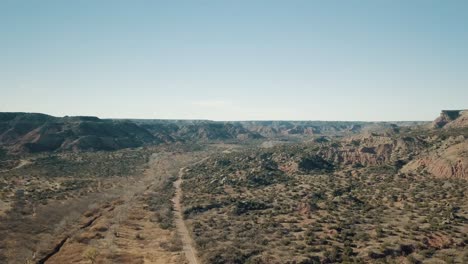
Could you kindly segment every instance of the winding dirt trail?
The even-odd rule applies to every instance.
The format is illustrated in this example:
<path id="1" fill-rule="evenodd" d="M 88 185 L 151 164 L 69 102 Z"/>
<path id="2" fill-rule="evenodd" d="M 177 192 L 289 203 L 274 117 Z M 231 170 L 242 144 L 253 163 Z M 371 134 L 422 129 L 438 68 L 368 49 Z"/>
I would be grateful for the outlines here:
<path id="1" fill-rule="evenodd" d="M 176 190 L 175 195 L 173 199 L 175 216 L 175 221 L 177 232 L 182 241 L 183 246 L 183 250 L 187 259 L 190 264 L 196 264 L 200 263 L 198 260 L 196 250 L 194 246 L 194 242 L 190 236 L 186 225 L 183 219 L 182 212 L 181 200 L 182 192 L 181 188 L 182 178 L 183 173 L 185 168 L 181 168 L 179 172 L 178 179 L 174 182 L 174 186 Z"/>

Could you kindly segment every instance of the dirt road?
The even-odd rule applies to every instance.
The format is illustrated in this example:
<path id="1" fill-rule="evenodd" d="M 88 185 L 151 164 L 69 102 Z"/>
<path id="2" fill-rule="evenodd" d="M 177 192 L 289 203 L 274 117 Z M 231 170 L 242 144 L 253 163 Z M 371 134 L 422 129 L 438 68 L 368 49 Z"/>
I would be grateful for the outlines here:
<path id="1" fill-rule="evenodd" d="M 109 263 L 150 264 L 175 264 L 200 263 L 193 241 L 182 217 L 182 195 L 181 182 L 186 167 L 203 161 L 213 152 L 202 151 L 185 153 L 173 152 L 157 152 L 151 155 L 149 162 L 141 167 L 142 174 L 130 175 L 126 177 L 114 177 L 108 180 L 95 178 L 100 181 L 92 191 L 82 196 L 72 196 L 59 200 L 49 200 L 46 206 L 39 207 L 36 213 L 21 221 L 22 230 L 34 230 L 38 243 L 31 243 L 26 246 L 19 243 L 21 237 L 5 240 L 5 251 L 0 252 L 0 263 L 44 263 L 48 264 L 65 263 L 88 263 L 92 262 L 105 264 Z M 6 227 L 1 226 L 0 231 L 8 234 L 8 225 L 17 226 L 16 222 L 2 222 Z M 0 203 L 0 213 L 9 208 L 9 204 Z M 30 163 L 26 160 L 19 162 L 18 166 L 25 166 Z M 53 223 L 49 221 L 49 213 L 55 216 Z M 175 190 L 167 188 L 167 184 L 174 184 Z M 174 176 L 178 176 L 177 181 L 173 182 Z M 48 225 L 46 232 L 40 233 Z M 170 228 L 172 222 L 176 228 Z M 172 215 L 170 209 L 175 209 Z M 33 233 L 29 231 L 25 234 Z"/>
<path id="2" fill-rule="evenodd" d="M 183 250 L 187 259 L 190 264 L 196 264 L 200 263 L 197 258 L 197 255 L 193 240 L 190 236 L 187 228 L 183 219 L 181 202 L 182 190 L 181 191 L 182 176 L 185 168 L 180 168 L 178 179 L 174 182 L 174 186 L 176 190 L 175 195 L 173 199 L 175 215 L 175 221 L 177 232 L 182 241 L 183 246 Z"/>
<path id="3" fill-rule="evenodd" d="M 123 185 L 118 194 L 111 203 L 100 204 L 87 219 L 92 219 L 91 223 L 83 227 L 78 228 L 78 232 L 68 235 L 64 241 L 46 257 L 42 263 L 52 264 L 69 262 L 78 263 L 85 263 L 94 256 L 96 263 L 167 264 L 200 263 L 196 257 L 196 253 L 191 243 L 186 243 L 190 238 L 189 234 L 180 214 L 180 201 L 181 197 L 180 182 L 177 186 L 176 198 L 172 199 L 177 206 L 179 213 L 175 213 L 176 230 L 166 229 L 161 228 L 159 222 L 155 220 L 155 212 L 148 209 L 152 197 L 158 196 L 157 186 L 164 186 L 172 175 L 180 174 L 184 167 L 199 159 L 190 154 L 157 153 L 152 155 L 147 168 L 143 176 Z M 184 243 L 182 247 L 181 239 Z"/>

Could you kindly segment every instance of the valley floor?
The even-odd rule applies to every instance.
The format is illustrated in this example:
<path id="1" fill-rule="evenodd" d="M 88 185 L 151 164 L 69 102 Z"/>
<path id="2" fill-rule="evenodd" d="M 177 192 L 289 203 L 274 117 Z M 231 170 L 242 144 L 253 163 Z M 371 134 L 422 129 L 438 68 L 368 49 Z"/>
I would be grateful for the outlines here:
<path id="1" fill-rule="evenodd" d="M 0 263 L 83 263 L 160 263 L 189 264 L 253 263 L 257 264 L 362 263 L 468 263 L 468 181 L 464 178 L 468 156 L 466 151 L 468 131 L 432 132 L 423 137 L 420 131 L 410 131 L 405 134 L 368 134 L 348 138 L 324 139 L 291 144 L 222 144 L 175 144 L 102 152 L 57 152 L 9 160 L 0 173 Z"/>
<path id="2" fill-rule="evenodd" d="M 69 190 L 66 197 L 57 198 L 49 191 L 43 205 L 26 197 L 24 205 L 13 196 L 8 196 L 13 210 L 7 211 L 0 224 L 0 234 L 3 238 L 0 242 L 0 263 L 153 263 L 198 263 L 194 253 L 191 257 L 183 252 L 195 250 L 184 243 L 190 237 L 187 229 L 181 230 L 181 223 L 184 227 L 180 208 L 180 189 L 172 186 L 184 167 L 202 159 L 209 152 L 162 152 L 158 151 L 148 155 L 148 163 L 136 162 L 137 170 L 124 177 L 111 177 L 93 182 L 88 185 L 78 188 L 79 194 L 72 194 L 77 190 Z M 22 163 L 11 171 L 34 165 Z M 48 179 L 48 181 L 61 185 L 58 178 Z M 23 196 L 29 197 L 30 192 L 21 190 Z M 172 197 L 175 197 L 175 211 L 173 211 Z M 9 179 L 6 174 L 4 180 Z M 19 191 L 10 190 L 14 193 Z"/>

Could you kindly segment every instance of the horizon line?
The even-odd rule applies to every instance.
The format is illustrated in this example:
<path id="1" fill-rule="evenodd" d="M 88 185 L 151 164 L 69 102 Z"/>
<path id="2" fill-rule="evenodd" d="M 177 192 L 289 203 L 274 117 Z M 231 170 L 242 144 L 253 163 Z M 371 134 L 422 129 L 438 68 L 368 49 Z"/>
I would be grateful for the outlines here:
<path id="1" fill-rule="evenodd" d="M 96 115 L 57 115 L 45 113 L 37 112 L 5 111 L 0 111 L 0 113 L 10 113 L 33 114 L 39 114 L 46 115 L 58 118 L 73 117 L 95 117 L 104 120 L 150 120 L 173 121 L 200 121 L 223 122 L 273 122 L 277 121 L 298 122 L 354 122 L 377 123 L 382 123 L 405 122 L 431 122 L 434 120 L 368 120 L 338 120 L 304 119 L 222 119 L 224 120 L 218 119 L 196 118 L 179 118 L 181 119 L 173 118 L 145 118 L 123 117 L 104 117 Z M 463 109 L 461 110 L 449 110 L 452 111 L 466 111 Z M 449 111 L 447 110 L 441 110 L 444 111 Z"/>

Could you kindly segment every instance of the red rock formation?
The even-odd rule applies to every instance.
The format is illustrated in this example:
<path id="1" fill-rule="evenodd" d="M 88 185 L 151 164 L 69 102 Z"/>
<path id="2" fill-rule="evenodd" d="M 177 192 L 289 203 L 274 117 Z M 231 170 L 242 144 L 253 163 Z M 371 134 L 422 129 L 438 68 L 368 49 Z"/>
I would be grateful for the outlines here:
<path id="1" fill-rule="evenodd" d="M 331 161 L 334 163 L 349 165 L 355 164 L 368 165 L 381 165 L 385 163 L 390 161 L 391 156 L 393 148 L 393 145 L 389 144 L 383 144 L 376 147 L 362 147 L 358 149 L 350 147 L 334 148 L 324 148 L 317 153 L 325 159 Z"/>
<path id="2" fill-rule="evenodd" d="M 459 178 L 468 179 L 468 162 L 467 149 L 468 151 L 468 141 L 465 140 L 464 142 L 458 143 L 448 147 L 444 147 L 440 150 L 436 150 L 409 163 L 402 169 L 402 172 L 407 173 L 417 173 L 426 172 L 434 176 L 442 178 Z"/>
<path id="3" fill-rule="evenodd" d="M 310 205 L 306 202 L 301 202 L 301 204 L 300 202 L 297 209 L 298 211 L 301 215 L 307 215 L 311 213 L 312 209 Z"/>
<path id="4" fill-rule="evenodd" d="M 452 177 L 461 178 L 466 178 L 466 174 L 464 169 L 463 162 L 460 160 L 458 160 L 458 162 L 456 164 L 452 165 Z"/>

